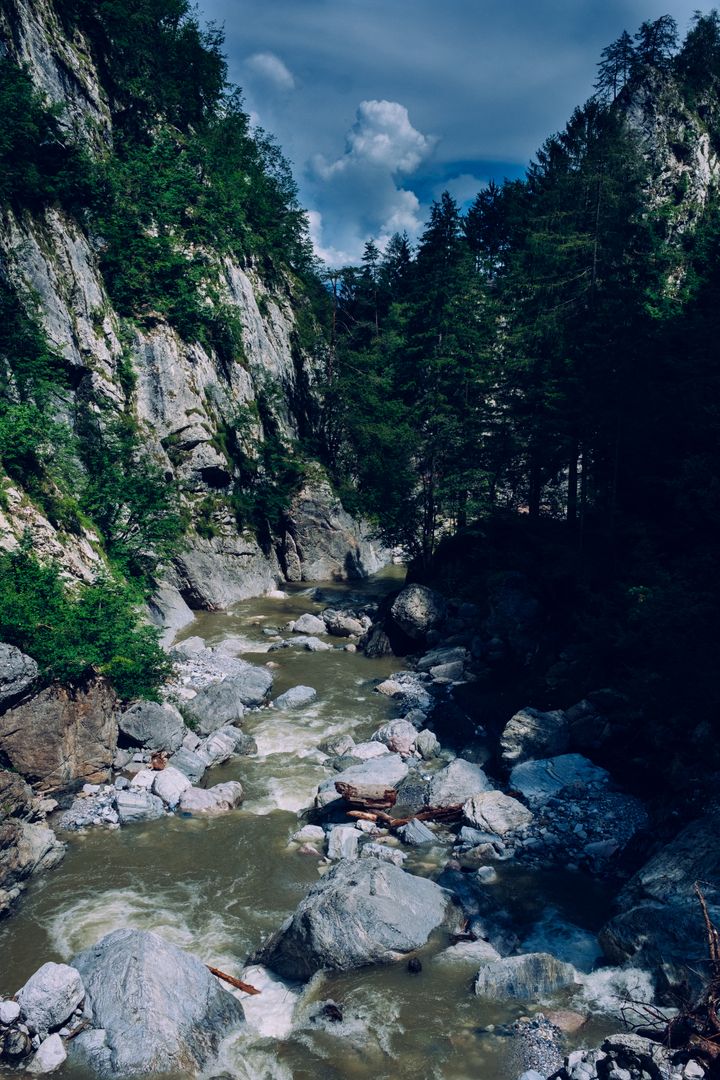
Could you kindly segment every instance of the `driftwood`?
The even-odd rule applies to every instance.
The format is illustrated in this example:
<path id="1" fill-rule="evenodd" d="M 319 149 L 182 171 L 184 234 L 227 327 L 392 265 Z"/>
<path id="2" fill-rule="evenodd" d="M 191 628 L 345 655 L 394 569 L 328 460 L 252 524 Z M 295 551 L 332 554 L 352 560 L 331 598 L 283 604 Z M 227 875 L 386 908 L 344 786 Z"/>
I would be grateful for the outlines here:
<path id="1" fill-rule="evenodd" d="M 462 817 L 462 803 L 449 807 L 428 808 L 408 817 L 400 818 L 394 818 L 380 810 L 375 811 L 363 810 L 349 810 L 347 816 L 358 820 L 365 820 L 381 824 L 391 829 L 396 829 L 409 824 L 412 820 L 427 821 L 454 822 Z"/>
<path id="2" fill-rule="evenodd" d="M 226 982 L 236 988 L 252 996 L 260 994 L 260 990 L 250 984 L 244 982 L 210 965 L 206 965 L 209 971 L 218 978 Z"/>
<path id="3" fill-rule="evenodd" d="M 397 798 L 397 792 L 391 788 L 384 788 L 379 785 L 375 786 L 367 785 L 361 790 L 350 783 L 339 781 L 335 784 L 337 792 L 351 805 L 371 810 L 382 810 L 390 808 L 395 805 Z"/>
<path id="4" fill-rule="evenodd" d="M 156 771 L 164 770 L 167 764 L 168 756 L 166 752 L 162 751 L 157 751 L 152 753 L 149 764 L 149 769 Z"/>

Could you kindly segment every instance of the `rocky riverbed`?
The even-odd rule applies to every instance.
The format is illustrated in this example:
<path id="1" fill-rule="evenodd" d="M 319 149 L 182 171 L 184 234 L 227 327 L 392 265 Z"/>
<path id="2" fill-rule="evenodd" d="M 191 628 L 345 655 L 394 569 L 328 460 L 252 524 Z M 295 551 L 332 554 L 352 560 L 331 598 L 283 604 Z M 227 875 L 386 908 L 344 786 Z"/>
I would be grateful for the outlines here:
<path id="1" fill-rule="evenodd" d="M 414 585 L 385 603 L 393 579 L 353 591 L 344 586 L 278 593 L 198 618 L 172 650 L 177 668 L 162 700 L 112 712 L 118 733 L 105 774 L 76 782 L 74 796 L 39 797 L 13 772 L 5 782 L 5 851 L 34 851 L 34 868 L 57 867 L 33 879 L 20 855 L 5 873 L 13 889 L 28 888 L 15 914 L 0 926 L 0 1051 L 5 1069 L 21 1066 L 67 1078 L 103 1076 L 384 1077 L 598 1080 L 709 1076 L 704 1062 L 624 1031 L 623 1000 L 661 1001 L 694 977 L 686 962 L 702 953 L 702 931 L 691 889 L 695 877 L 712 878 L 707 893 L 713 912 L 718 871 L 712 814 L 643 861 L 640 851 L 652 847 L 652 817 L 639 797 L 623 789 L 588 749 L 587 732 L 603 727 L 609 694 L 595 693 L 568 710 L 543 712 L 528 703 L 494 736 L 480 725 L 461 754 L 438 738 L 499 641 L 487 638 L 473 605 L 455 604 Z M 208 973 L 207 964 L 257 987 L 251 996 Z M 412 650 L 402 662 L 388 650 L 401 639 Z M 33 672 L 15 659 L 16 679 Z"/>

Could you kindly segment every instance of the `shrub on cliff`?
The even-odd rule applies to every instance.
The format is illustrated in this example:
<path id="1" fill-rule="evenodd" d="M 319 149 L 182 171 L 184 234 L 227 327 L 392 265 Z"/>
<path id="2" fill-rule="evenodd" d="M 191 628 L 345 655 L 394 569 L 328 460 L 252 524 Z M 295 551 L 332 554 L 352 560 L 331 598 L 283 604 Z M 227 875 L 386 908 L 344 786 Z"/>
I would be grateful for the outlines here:
<path id="1" fill-rule="evenodd" d="M 0 554 L 0 640 L 16 646 L 34 658 L 47 680 L 73 681 L 95 668 L 110 680 L 121 697 L 128 699 L 140 697 L 156 698 L 158 688 L 170 670 L 170 662 L 158 643 L 158 631 L 142 622 L 134 593 L 125 585 L 110 578 L 98 578 L 94 583 L 71 590 L 64 585 L 55 566 L 40 563 L 31 552 L 24 548 Z"/>

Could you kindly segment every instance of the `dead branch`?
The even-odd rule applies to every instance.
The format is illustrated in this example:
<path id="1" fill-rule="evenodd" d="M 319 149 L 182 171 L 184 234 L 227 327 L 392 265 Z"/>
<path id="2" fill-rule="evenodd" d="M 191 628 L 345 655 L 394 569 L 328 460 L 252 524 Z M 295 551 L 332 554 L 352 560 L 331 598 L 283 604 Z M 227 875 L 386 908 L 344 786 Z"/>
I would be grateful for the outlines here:
<path id="1" fill-rule="evenodd" d="M 226 982 L 236 988 L 252 996 L 260 994 L 260 990 L 250 984 L 244 982 L 210 965 L 206 965 L 209 971 L 218 978 Z"/>

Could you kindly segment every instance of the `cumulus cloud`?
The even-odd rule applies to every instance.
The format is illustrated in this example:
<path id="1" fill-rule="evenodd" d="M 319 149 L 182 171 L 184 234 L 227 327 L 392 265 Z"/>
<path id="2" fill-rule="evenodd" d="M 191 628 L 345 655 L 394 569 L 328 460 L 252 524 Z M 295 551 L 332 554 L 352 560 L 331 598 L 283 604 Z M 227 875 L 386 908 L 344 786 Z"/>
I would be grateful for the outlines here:
<path id="1" fill-rule="evenodd" d="M 271 52 L 258 52 L 246 58 L 243 65 L 245 72 L 252 80 L 260 83 L 276 91 L 289 92 L 295 88 L 295 78 L 284 62 L 275 54 Z"/>
<path id="2" fill-rule="evenodd" d="M 473 201 L 480 190 L 486 187 L 488 182 L 486 178 L 480 178 L 470 173 L 462 173 L 444 180 L 435 186 L 435 196 L 439 198 L 443 191 L 447 190 L 452 197 L 462 206 Z"/>
<path id="3" fill-rule="evenodd" d="M 420 201 L 415 193 L 398 182 L 398 176 L 412 174 L 431 153 L 437 141 L 434 136 L 423 134 L 412 125 L 407 108 L 398 102 L 384 101 L 362 101 L 357 110 L 355 122 L 347 134 L 344 154 L 333 160 L 317 154 L 312 160 L 309 172 L 319 213 L 311 221 L 311 233 L 317 255 L 335 266 L 360 259 L 365 241 L 372 237 L 382 246 L 394 232 L 407 231 L 412 238 L 421 230 L 423 216 Z M 326 243 L 325 236 L 332 236 L 332 244 Z"/>

